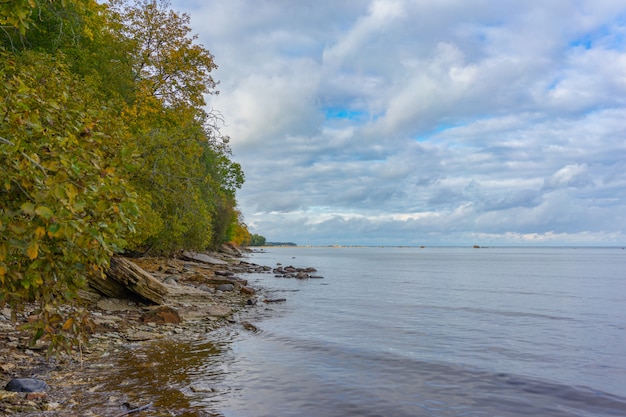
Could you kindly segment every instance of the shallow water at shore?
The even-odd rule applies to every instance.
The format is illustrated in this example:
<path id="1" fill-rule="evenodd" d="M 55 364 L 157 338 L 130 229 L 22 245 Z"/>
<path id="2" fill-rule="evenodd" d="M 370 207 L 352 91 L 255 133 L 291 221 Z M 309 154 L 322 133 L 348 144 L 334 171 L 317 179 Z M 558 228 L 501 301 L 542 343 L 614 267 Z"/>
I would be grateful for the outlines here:
<path id="1" fill-rule="evenodd" d="M 262 265 L 315 266 L 323 280 L 276 279 L 271 273 L 246 275 L 253 286 L 260 287 L 272 298 L 287 298 L 286 303 L 263 305 L 245 312 L 253 326 L 235 324 L 185 342 L 167 339 L 129 345 L 86 371 L 90 389 L 98 395 L 85 395 L 81 410 L 103 410 L 103 402 L 111 402 L 110 415 L 115 415 L 123 401 L 135 406 L 152 403 L 150 415 L 250 417 L 259 416 L 542 416 L 626 416 L 626 251 L 620 249 L 526 248 L 274 248 L 250 256 L 250 261 Z"/>

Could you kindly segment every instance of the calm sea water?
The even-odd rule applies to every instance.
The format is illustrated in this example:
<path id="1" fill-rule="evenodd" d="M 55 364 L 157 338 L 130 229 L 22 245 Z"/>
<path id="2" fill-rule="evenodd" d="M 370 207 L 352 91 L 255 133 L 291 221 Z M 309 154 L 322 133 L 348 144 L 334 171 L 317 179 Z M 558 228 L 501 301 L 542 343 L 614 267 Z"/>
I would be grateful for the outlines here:
<path id="1" fill-rule="evenodd" d="M 178 362 L 159 373 L 176 372 L 186 376 L 177 382 L 176 392 L 182 392 L 196 416 L 214 413 L 228 417 L 293 416 L 505 416 L 626 416 L 626 250 L 615 248 L 274 248 L 252 255 L 250 261 L 261 265 L 315 266 L 324 280 L 301 280 L 277 278 L 270 274 L 248 275 L 254 285 L 265 288 L 273 298 L 287 298 L 286 303 L 269 305 L 253 322 L 259 330 L 226 329 L 193 346 L 175 346 Z M 167 386 L 168 382 L 159 379 L 155 383 Z"/>
<path id="2" fill-rule="evenodd" d="M 286 297 L 286 305 L 273 307 L 278 315 L 258 323 L 259 333 L 247 333 L 233 343 L 225 384 L 231 389 L 221 406 L 227 416 L 626 416 L 626 249 L 519 248 L 277 248 L 252 256 L 252 262 L 267 265 L 315 266 L 326 279 L 304 281 L 281 279 L 266 275 L 256 278 L 256 284 L 274 290 L 276 298 Z"/>

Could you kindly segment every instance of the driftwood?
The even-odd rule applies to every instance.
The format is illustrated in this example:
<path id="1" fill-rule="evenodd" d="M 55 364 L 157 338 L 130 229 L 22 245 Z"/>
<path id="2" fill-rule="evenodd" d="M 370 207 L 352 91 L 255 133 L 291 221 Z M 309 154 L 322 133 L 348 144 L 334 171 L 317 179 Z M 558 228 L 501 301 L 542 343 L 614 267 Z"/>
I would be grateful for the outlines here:
<path id="1" fill-rule="evenodd" d="M 89 283 L 95 289 L 107 296 L 115 298 L 128 298 L 133 295 L 157 304 L 165 304 L 167 296 L 169 292 L 167 287 L 156 279 L 150 274 L 132 262 L 124 258 L 118 257 L 112 257 L 110 263 L 110 267 L 106 274 L 107 278 L 103 279 L 94 277 L 90 278 Z"/>

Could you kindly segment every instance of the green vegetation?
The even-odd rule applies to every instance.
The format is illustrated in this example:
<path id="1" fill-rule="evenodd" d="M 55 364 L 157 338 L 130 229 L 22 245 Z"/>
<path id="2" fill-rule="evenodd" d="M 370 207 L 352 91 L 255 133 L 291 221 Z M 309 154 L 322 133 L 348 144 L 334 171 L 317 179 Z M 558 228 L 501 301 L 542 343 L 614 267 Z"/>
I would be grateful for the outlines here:
<path id="1" fill-rule="evenodd" d="M 232 161 L 228 141 L 218 130 L 219 115 L 205 112 L 205 94 L 218 94 L 211 72 L 216 66 L 209 51 L 194 43 L 196 37 L 190 36 L 189 17 L 169 10 L 167 1 L 143 0 L 111 0 L 107 5 L 91 0 L 15 0 L 0 3 L 0 163 L 3 168 L 0 172 L 0 306 L 8 304 L 16 313 L 28 302 L 38 302 L 39 308 L 29 326 L 35 340 L 49 340 L 51 350 L 60 347 L 70 349 L 83 341 L 89 322 L 77 302 L 77 291 L 85 286 L 88 276 L 102 276 L 112 254 L 127 251 L 170 254 L 180 250 L 216 248 L 224 242 L 247 243 L 252 239 L 236 207 L 235 192 L 245 181 L 240 166 Z"/>
<path id="2" fill-rule="evenodd" d="M 264 246 L 266 243 L 266 238 L 263 236 L 257 234 L 253 234 L 251 237 L 251 239 L 249 245 L 252 246 Z"/>

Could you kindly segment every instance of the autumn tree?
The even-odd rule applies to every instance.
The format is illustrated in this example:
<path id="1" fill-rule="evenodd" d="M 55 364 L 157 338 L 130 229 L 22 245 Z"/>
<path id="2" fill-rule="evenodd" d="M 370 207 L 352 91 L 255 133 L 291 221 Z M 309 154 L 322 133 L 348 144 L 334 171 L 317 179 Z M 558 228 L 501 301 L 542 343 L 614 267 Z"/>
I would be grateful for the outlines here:
<path id="1" fill-rule="evenodd" d="M 227 138 L 219 132 L 219 115 L 204 111 L 204 95 L 218 93 L 211 72 L 216 68 L 211 54 L 190 34 L 189 17 L 169 10 L 167 2 L 114 0 L 105 5 L 94 0 L 0 0 L 0 165 L 0 296 L 0 307 L 8 303 L 14 312 L 30 301 L 38 303 L 37 318 L 29 324 L 34 339 L 48 338 L 51 347 L 78 344 L 86 323 L 76 302 L 77 291 L 85 285 L 89 275 L 102 275 L 113 253 L 134 249 L 170 253 L 183 249 L 205 249 L 229 240 L 250 239 L 236 206 L 235 192 L 245 180 L 240 165 L 232 161 Z M 64 304 L 74 305 L 68 310 L 58 308 Z"/>
<path id="2" fill-rule="evenodd" d="M 216 121 L 216 115 L 205 112 L 204 94 L 218 94 L 211 73 L 216 67 L 213 56 L 207 49 L 195 43 L 196 37 L 191 35 L 188 15 L 180 14 L 168 9 L 169 3 L 165 1 L 140 0 L 130 3 L 119 0 L 111 1 L 114 23 L 133 46 L 131 67 L 135 76 L 136 96 L 122 116 L 134 135 L 135 154 L 139 155 L 140 165 L 130 178 L 145 202 L 149 202 L 151 220 L 145 224 L 151 230 L 140 229 L 147 238 L 142 242 L 136 242 L 137 249 L 170 252 L 183 248 L 200 249 L 217 246 L 227 239 L 227 231 L 235 204 L 234 192 L 243 182 L 243 174 L 239 165 L 231 161 L 227 138 L 220 134 Z"/>
<path id="3" fill-rule="evenodd" d="M 71 74 L 66 66 L 57 57 L 35 52 L 26 52 L 16 56 L 0 51 L 0 77 L 3 81 L 0 88 L 0 163 L 3 167 L 0 174 L 0 305 L 7 303 L 17 310 L 27 301 L 37 301 L 40 306 L 38 313 L 40 320 L 33 323 L 35 339 L 46 336 L 53 342 L 51 346 L 66 344 L 69 334 L 78 334 L 80 319 L 70 316 L 63 319 L 56 309 L 58 305 L 74 300 L 78 289 L 85 287 L 87 274 L 102 274 L 112 254 L 127 245 L 123 238 L 132 232 L 137 214 L 135 195 L 118 172 L 124 163 L 120 158 L 111 158 L 106 149 L 126 139 L 124 127 L 106 111 L 106 100 L 84 82 Z"/>

